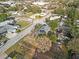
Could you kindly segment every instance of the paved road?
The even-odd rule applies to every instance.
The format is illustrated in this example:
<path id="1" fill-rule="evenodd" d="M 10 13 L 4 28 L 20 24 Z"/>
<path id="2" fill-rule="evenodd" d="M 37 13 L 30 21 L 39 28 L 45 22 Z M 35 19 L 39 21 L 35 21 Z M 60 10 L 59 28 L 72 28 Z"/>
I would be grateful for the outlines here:
<path id="1" fill-rule="evenodd" d="M 45 13 L 48 15 L 44 15 L 46 16 L 41 19 L 34 20 L 36 21 L 33 23 L 41 23 L 41 24 L 45 22 L 46 18 L 47 18 L 52 15 L 50 14 L 52 13 L 47 13 L 49 12 Z"/>
<path id="2" fill-rule="evenodd" d="M 46 16 L 41 19 L 38 20 L 33 22 L 34 23 L 23 31 L 13 38 L 7 41 L 7 42 L 4 46 L 0 48 L 0 54 L 4 53 L 4 52 L 16 43 L 20 40 L 25 36 L 30 33 L 31 33 L 31 32 L 34 28 L 37 23 L 44 23 L 45 19 L 46 18 L 50 16 L 52 14 L 47 14 Z"/>

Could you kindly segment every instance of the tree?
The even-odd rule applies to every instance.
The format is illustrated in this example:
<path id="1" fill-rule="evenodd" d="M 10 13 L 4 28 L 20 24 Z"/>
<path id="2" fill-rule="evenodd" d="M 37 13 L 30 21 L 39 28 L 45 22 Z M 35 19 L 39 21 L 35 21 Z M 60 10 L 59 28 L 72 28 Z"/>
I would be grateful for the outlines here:
<path id="1" fill-rule="evenodd" d="M 2 13 L 0 15 L 0 22 L 5 21 L 8 16 L 10 16 L 10 14 Z"/>
<path id="2" fill-rule="evenodd" d="M 72 5 L 73 6 L 68 6 L 66 14 L 68 17 L 68 19 L 66 21 L 67 25 L 71 27 L 71 29 L 73 36 L 75 36 L 76 38 L 77 34 L 76 36 L 77 32 L 76 33 L 77 29 L 77 26 L 75 22 L 78 18 L 78 16 L 77 12 L 78 12 L 76 7 Z"/>
<path id="3" fill-rule="evenodd" d="M 78 44 L 77 41 L 78 43 L 77 38 L 78 40 L 78 34 L 77 29 L 78 31 L 77 26 L 77 24 L 75 22 L 78 18 L 79 20 L 78 15 L 79 15 L 78 12 L 78 5 L 77 7 L 78 2 L 77 4 L 75 1 L 72 2 L 67 5 L 67 10 L 66 14 L 68 17 L 67 21 L 66 19 L 66 24 L 70 26 L 73 37 L 74 36 L 73 40 L 72 40 L 68 42 L 68 47 L 69 45 L 68 49 L 71 50 L 71 49 L 75 51 L 79 51 L 76 49 L 78 49 L 78 45 L 76 45 L 76 42 Z M 69 59 L 70 59 L 71 56 L 69 56 Z"/>

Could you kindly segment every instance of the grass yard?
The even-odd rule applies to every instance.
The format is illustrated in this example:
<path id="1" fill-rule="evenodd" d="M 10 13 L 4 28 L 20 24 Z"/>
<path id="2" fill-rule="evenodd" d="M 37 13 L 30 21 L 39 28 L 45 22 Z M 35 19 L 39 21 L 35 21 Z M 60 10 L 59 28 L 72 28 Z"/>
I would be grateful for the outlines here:
<path id="1" fill-rule="evenodd" d="M 55 30 L 58 26 L 58 20 L 51 20 L 53 21 L 48 21 L 48 25 L 50 26 L 52 31 L 56 31 Z"/>
<path id="2" fill-rule="evenodd" d="M 35 27 L 35 29 L 36 31 L 40 29 L 42 26 L 41 24 L 37 24 Z"/>
<path id="3" fill-rule="evenodd" d="M 9 39 L 4 36 L 0 36 L 0 42 L 2 42 L 7 40 Z"/>
<path id="4" fill-rule="evenodd" d="M 9 48 L 6 52 L 7 55 L 8 53 L 8 56 L 11 52 L 16 51 L 21 53 L 21 49 L 19 44 L 17 42 L 16 44 Z"/>
<path id="5" fill-rule="evenodd" d="M 54 32 L 58 26 L 58 20 L 51 20 L 53 21 L 48 21 L 48 25 L 50 26 L 52 31 Z M 57 38 L 55 34 L 53 34 L 49 36 L 49 38 L 52 42 L 56 42 L 57 40 Z"/>
<path id="6" fill-rule="evenodd" d="M 29 17 L 33 15 L 33 14 L 34 13 L 30 12 L 26 14 L 26 17 Z"/>
<path id="7" fill-rule="evenodd" d="M 52 42 L 56 42 L 57 40 L 57 38 L 55 34 L 51 35 L 49 38 Z"/>
<path id="8" fill-rule="evenodd" d="M 30 23 L 26 21 L 21 20 L 16 23 L 22 27 L 20 28 L 23 28 L 29 25 Z"/>
<path id="9" fill-rule="evenodd" d="M 36 47 L 35 46 L 33 46 L 33 44 L 35 45 L 34 41 L 33 41 L 33 37 L 30 37 L 31 36 L 27 37 L 26 35 L 24 38 L 22 38 L 23 39 L 16 43 L 15 45 L 14 45 L 10 48 L 6 52 L 7 55 L 9 55 L 11 52 L 15 51 L 22 54 L 22 55 L 24 55 L 24 58 L 23 59 L 32 59 L 33 56 L 35 52 Z M 13 57 L 13 59 L 16 59 L 16 57 L 17 55 Z M 29 39 L 28 41 L 27 39 Z M 21 48 L 22 46 L 23 48 Z M 33 42 L 33 43 L 32 42 Z"/>
<path id="10" fill-rule="evenodd" d="M 2 22 L 6 20 L 6 18 L 10 16 L 9 14 L 4 13 L 0 13 L 0 22 Z"/>
<path id="11" fill-rule="evenodd" d="M 15 55 L 13 58 L 13 59 L 17 59 Z"/>
<path id="12" fill-rule="evenodd" d="M 41 19 L 43 16 L 38 15 L 34 17 L 37 19 Z"/>

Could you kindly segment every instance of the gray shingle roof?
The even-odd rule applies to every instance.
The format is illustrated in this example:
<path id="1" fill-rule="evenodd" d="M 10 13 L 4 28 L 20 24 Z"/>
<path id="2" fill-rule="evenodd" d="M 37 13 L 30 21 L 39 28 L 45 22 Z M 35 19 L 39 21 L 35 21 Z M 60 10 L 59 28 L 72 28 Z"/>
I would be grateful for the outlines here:
<path id="1" fill-rule="evenodd" d="M 8 30 L 4 27 L 0 27 L 0 34 L 6 33 L 7 31 Z"/>

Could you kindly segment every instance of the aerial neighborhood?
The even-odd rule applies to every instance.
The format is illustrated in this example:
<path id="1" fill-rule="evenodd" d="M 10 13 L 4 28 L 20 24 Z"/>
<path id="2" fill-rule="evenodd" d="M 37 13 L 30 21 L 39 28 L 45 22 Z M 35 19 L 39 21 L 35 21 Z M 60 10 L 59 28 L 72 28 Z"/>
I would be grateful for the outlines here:
<path id="1" fill-rule="evenodd" d="M 79 59 L 79 27 L 79 1 L 77 0 L 0 0 L 0 59 Z"/>

